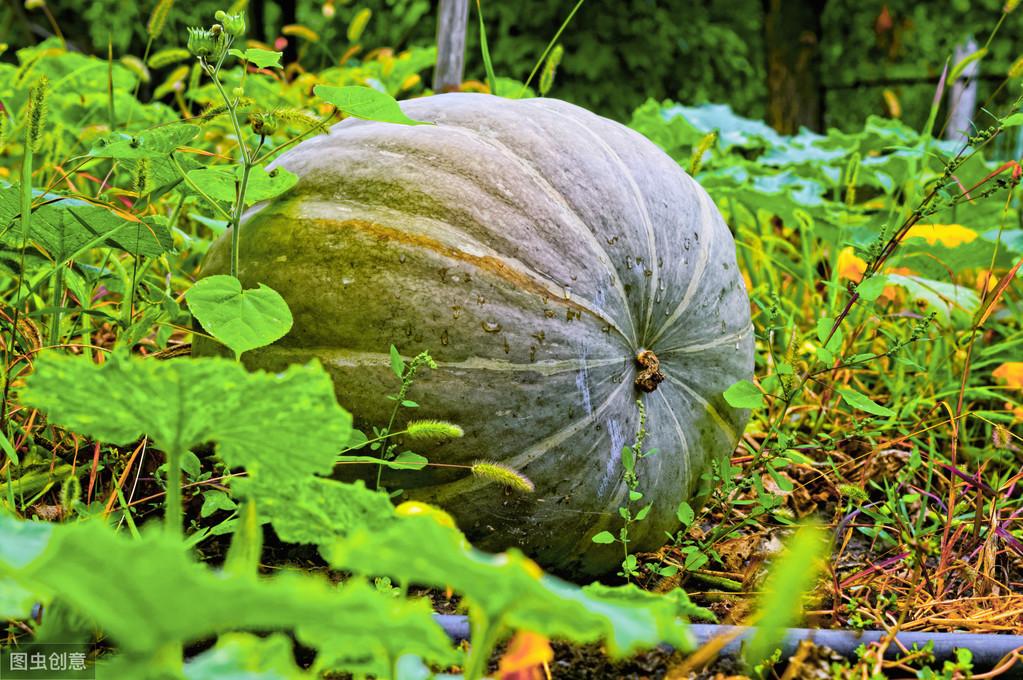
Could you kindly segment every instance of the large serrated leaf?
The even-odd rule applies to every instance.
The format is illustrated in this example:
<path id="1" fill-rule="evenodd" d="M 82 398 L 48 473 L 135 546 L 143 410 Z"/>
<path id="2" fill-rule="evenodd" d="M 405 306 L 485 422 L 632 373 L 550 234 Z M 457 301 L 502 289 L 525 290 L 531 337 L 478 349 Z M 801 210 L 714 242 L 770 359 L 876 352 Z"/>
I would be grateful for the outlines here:
<path id="1" fill-rule="evenodd" d="M 382 527 L 395 518 L 394 508 L 385 492 L 366 489 L 362 481 L 345 483 L 331 479 L 310 476 L 302 479 L 287 479 L 239 478 L 232 481 L 232 491 L 256 502 L 257 511 L 261 519 L 270 521 L 278 537 L 285 542 L 316 545 L 331 542 L 358 529 L 376 529 Z"/>
<path id="2" fill-rule="evenodd" d="M 117 248 L 137 256 L 155 257 L 171 249 L 173 244 L 166 220 L 161 216 L 150 216 L 140 219 L 124 213 L 76 199 L 47 195 L 42 197 L 46 202 L 31 213 L 29 238 L 47 251 L 54 260 L 61 262 L 75 258 L 91 248 L 102 247 Z M 20 220 L 9 224 L 5 240 L 17 239 L 19 244 L 22 237 Z M 7 192 L 0 196 L 0 231 L 9 212 L 5 198 Z M 19 205 L 15 214 L 21 214 Z"/>
<path id="3" fill-rule="evenodd" d="M 455 659 L 445 634 L 433 620 L 428 602 L 410 602 L 381 593 L 359 580 L 339 588 L 322 579 L 290 572 L 264 579 L 220 573 L 194 561 L 178 542 L 162 531 L 144 532 L 140 541 L 120 536 L 100 521 L 54 526 L 43 551 L 36 551 L 40 532 L 31 524 L 0 514 L 0 542 L 17 554 L 40 553 L 28 563 L 0 558 L 0 574 L 9 574 L 28 587 L 47 591 L 90 620 L 117 642 L 119 650 L 142 658 L 160 649 L 230 631 L 293 630 L 305 644 L 323 650 L 329 663 L 318 660 L 318 666 L 345 668 L 344 649 L 359 651 L 350 669 L 362 672 L 370 658 L 370 673 L 385 674 L 391 663 L 404 654 L 416 654 L 435 663 L 450 663 Z"/>
<path id="4" fill-rule="evenodd" d="M 130 357 L 117 353 L 101 366 L 87 358 L 50 352 L 41 354 L 20 395 L 22 402 L 44 411 L 52 423 L 112 444 L 128 444 L 147 434 L 164 451 L 183 451 L 205 442 L 216 442 L 218 454 L 229 467 L 245 467 L 250 474 L 265 474 L 281 480 L 331 472 L 337 452 L 350 438 L 351 416 L 337 404 L 330 378 L 317 363 L 291 366 L 285 373 L 247 372 L 239 363 L 223 358 L 211 358 L 163 361 Z M 96 407 L 98 398 L 103 398 L 103 409 Z"/>
<path id="5" fill-rule="evenodd" d="M 440 525 L 430 517 L 411 516 L 376 530 L 360 530 L 348 538 L 320 548 L 332 566 L 369 575 L 387 575 L 407 582 L 454 589 L 493 620 L 500 618 L 507 626 L 583 643 L 605 640 L 612 655 L 626 655 L 640 648 L 667 642 L 682 648 L 690 647 L 691 641 L 685 625 L 678 620 L 675 603 L 668 600 L 645 601 L 641 604 L 582 590 L 575 585 L 544 574 L 536 564 L 514 549 L 496 556 L 473 549 L 458 530 Z"/>

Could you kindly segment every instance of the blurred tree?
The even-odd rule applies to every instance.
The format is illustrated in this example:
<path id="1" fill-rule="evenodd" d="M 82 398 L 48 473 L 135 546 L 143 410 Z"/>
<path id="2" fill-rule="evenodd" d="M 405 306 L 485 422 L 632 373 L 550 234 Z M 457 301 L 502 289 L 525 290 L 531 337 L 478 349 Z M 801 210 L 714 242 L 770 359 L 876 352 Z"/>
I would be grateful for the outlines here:
<path id="1" fill-rule="evenodd" d="M 768 99 L 767 122 L 779 132 L 793 135 L 801 125 L 818 131 L 823 128 L 823 89 L 820 74 L 821 17 L 826 0 L 765 0 L 765 39 Z"/>

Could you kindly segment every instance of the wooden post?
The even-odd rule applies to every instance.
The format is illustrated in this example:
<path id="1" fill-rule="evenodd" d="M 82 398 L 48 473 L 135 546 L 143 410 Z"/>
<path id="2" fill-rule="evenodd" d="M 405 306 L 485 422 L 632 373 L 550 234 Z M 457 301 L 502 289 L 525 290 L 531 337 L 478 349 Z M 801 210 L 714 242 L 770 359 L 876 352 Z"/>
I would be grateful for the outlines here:
<path id="1" fill-rule="evenodd" d="M 952 141 L 965 142 L 972 132 L 972 121 L 975 114 L 977 99 L 977 81 L 974 77 L 978 74 L 980 61 L 978 58 L 966 66 L 953 84 L 948 102 L 949 110 L 949 119 L 945 131 L 945 138 Z M 955 47 L 953 64 L 957 64 L 963 59 L 977 51 L 979 44 L 971 37 Z"/>
<path id="2" fill-rule="evenodd" d="M 437 60 L 433 77 L 433 88 L 436 93 L 455 91 L 459 88 L 463 79 L 466 33 L 468 18 L 468 0 L 440 0 L 438 12 L 437 33 Z"/>

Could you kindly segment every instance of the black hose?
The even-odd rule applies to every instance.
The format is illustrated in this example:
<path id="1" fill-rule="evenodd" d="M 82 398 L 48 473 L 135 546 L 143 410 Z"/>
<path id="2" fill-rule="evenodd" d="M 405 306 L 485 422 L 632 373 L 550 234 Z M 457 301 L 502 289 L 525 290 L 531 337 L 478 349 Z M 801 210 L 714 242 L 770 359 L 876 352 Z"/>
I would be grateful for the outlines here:
<path id="1" fill-rule="evenodd" d="M 1014 650 L 1023 648 L 1023 636 L 995 634 L 956 633 L 924 633 L 902 632 L 896 636 L 898 643 L 893 642 L 887 647 L 885 658 L 894 659 L 902 654 L 901 646 L 911 650 L 914 644 L 922 648 L 928 643 L 933 643 L 933 653 L 937 664 L 956 659 L 956 649 L 968 649 L 972 654 L 973 671 L 980 672 L 991 670 Z M 853 658 L 859 646 L 880 641 L 886 634 L 880 631 L 858 631 L 796 628 L 788 629 L 782 648 L 782 659 L 795 655 L 799 643 L 805 640 L 827 647 L 842 656 Z M 753 628 L 708 624 L 691 624 L 690 629 L 699 645 L 719 636 L 733 634 L 739 629 L 743 632 L 721 650 L 720 656 L 735 657 L 739 655 L 743 641 L 752 634 Z M 434 615 L 437 621 L 452 639 L 459 641 L 469 639 L 469 626 L 467 617 L 458 615 Z M 1023 662 L 1017 659 L 1001 678 L 1023 678 Z"/>

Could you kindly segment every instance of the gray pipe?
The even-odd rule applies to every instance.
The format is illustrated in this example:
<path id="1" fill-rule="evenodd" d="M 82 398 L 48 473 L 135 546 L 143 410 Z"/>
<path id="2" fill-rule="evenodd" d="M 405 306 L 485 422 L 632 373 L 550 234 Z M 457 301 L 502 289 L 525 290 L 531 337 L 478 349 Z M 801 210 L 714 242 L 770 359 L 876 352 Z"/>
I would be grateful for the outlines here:
<path id="1" fill-rule="evenodd" d="M 974 671 L 984 671 L 992 669 L 1007 655 L 1016 649 L 1023 648 L 1023 636 L 994 634 L 954 633 L 924 633 L 902 632 L 897 635 L 898 642 L 910 650 L 914 644 L 921 648 L 929 642 L 933 642 L 933 653 L 938 664 L 955 658 L 955 649 L 967 648 L 972 652 Z M 796 628 L 788 629 L 782 648 L 783 658 L 792 657 L 801 641 L 810 640 L 833 650 L 840 655 L 852 658 L 860 645 L 880 641 L 886 634 L 881 631 L 858 631 Z M 743 641 L 752 634 L 753 628 L 710 624 L 691 624 L 690 629 L 699 644 L 704 644 L 714 638 L 741 630 L 742 634 L 724 647 L 720 656 L 735 657 L 739 655 Z M 469 639 L 469 626 L 467 617 L 458 615 L 434 615 L 437 621 L 452 639 L 460 641 Z M 1017 660 L 1010 670 L 1000 677 L 1009 678 L 1023 678 L 1023 662 Z M 888 647 L 885 655 L 887 659 L 896 659 L 901 653 L 901 647 L 893 642 Z"/>

